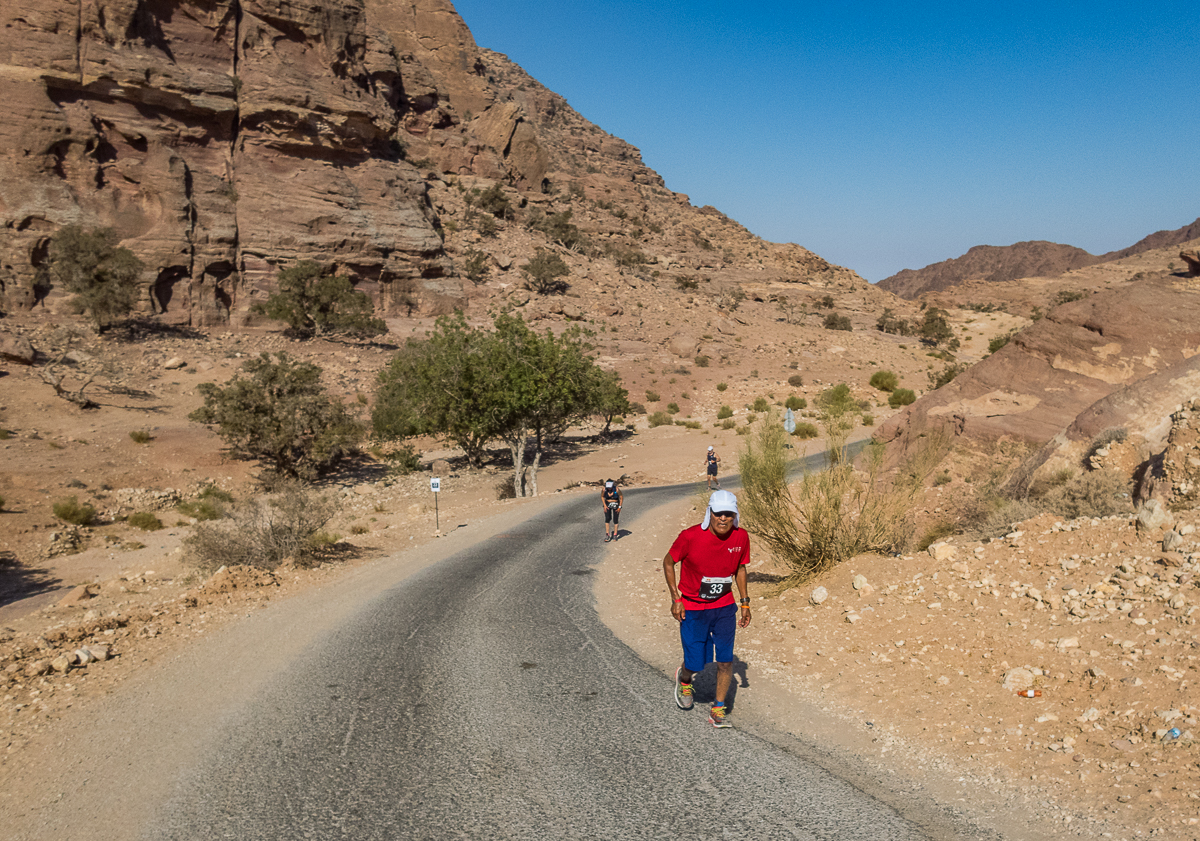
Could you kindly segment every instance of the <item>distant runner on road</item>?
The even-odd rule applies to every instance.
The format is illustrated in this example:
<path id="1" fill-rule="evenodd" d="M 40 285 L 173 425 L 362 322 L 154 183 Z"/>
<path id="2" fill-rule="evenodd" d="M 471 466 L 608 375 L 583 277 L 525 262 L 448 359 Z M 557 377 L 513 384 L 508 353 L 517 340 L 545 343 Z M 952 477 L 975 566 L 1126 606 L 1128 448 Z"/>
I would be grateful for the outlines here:
<path id="1" fill-rule="evenodd" d="M 605 518 L 605 535 L 604 542 L 609 542 L 618 538 L 619 530 L 619 517 L 623 502 L 623 495 L 615 480 L 609 479 L 604 482 L 601 495 Z"/>
<path id="2" fill-rule="evenodd" d="M 664 576 L 672 599 L 671 615 L 679 622 L 684 659 L 675 676 L 674 694 L 677 705 L 686 710 L 693 708 L 693 680 L 710 662 L 717 662 L 716 692 L 709 719 L 715 728 L 731 727 L 727 717 L 726 698 L 732 680 L 735 627 L 746 628 L 751 620 L 746 571 L 750 552 L 748 533 L 738 527 L 737 499 L 732 492 L 718 490 L 711 495 L 702 523 L 688 528 L 679 534 L 663 561 Z M 740 614 L 732 592 L 735 584 L 739 594 Z M 676 580 L 675 564 L 680 565 L 678 586 Z"/>
<path id="3" fill-rule="evenodd" d="M 717 479 L 717 471 L 720 460 L 712 445 L 709 445 L 706 457 L 706 465 L 707 485 L 710 490 L 715 486 L 719 489 L 720 485 Z"/>

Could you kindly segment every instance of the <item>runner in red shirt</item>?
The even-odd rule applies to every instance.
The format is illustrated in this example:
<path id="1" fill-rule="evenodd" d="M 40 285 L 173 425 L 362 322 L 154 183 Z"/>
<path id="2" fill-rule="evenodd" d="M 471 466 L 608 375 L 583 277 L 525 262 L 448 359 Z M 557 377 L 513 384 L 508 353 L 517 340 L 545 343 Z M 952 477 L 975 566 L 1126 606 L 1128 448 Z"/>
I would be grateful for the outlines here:
<path id="1" fill-rule="evenodd" d="M 676 672 L 674 693 L 677 705 L 682 709 L 693 708 L 693 677 L 710 662 L 717 662 L 716 692 L 709 719 L 715 728 L 729 727 L 725 700 L 731 683 L 735 626 L 745 628 L 751 621 L 746 572 L 750 551 L 748 533 L 738 527 L 737 499 L 731 492 L 720 490 L 712 494 L 702 523 L 682 531 L 663 560 L 664 575 L 672 600 L 672 615 L 679 622 L 684 661 Z M 739 594 L 740 615 L 732 594 L 735 584 Z M 675 566 L 681 565 L 677 586 Z"/>

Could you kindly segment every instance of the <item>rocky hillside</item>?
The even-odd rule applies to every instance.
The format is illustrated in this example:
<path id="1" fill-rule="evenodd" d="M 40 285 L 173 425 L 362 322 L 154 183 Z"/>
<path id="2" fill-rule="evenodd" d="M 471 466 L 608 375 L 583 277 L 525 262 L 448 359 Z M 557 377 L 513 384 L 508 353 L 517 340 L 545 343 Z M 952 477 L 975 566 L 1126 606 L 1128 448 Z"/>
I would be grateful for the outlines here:
<path id="1" fill-rule="evenodd" d="M 1072 246 L 1043 241 L 1021 242 L 1002 247 L 983 245 L 974 247 L 962 256 L 930 265 L 918 270 L 906 269 L 879 282 L 880 287 L 909 300 L 915 299 L 926 293 L 943 291 L 967 282 L 980 281 L 995 283 L 1026 278 L 1053 278 L 1073 270 L 1100 263 L 1118 260 L 1156 249 L 1177 246 L 1200 237 L 1200 218 L 1193 223 L 1172 231 L 1160 231 L 1143 238 L 1130 247 L 1098 256 Z"/>
<path id="2" fill-rule="evenodd" d="M 509 190 L 513 205 L 504 222 L 568 209 L 563 200 L 603 205 L 606 219 L 582 241 L 558 244 L 584 256 L 612 256 L 676 268 L 727 272 L 731 281 L 746 273 L 862 289 L 866 282 L 800 247 L 767 244 L 711 208 L 694 208 L 643 164 L 637 149 L 595 127 L 501 55 L 479 49 L 449 1 L 323 0 L 304 6 L 249 2 L 185 0 L 167 7 L 125 0 L 80 5 L 36 0 L 0 11 L 0 63 L 7 93 L 0 109 L 0 282 L 7 310 L 56 305 L 56 291 L 43 303 L 32 282 L 53 233 L 66 224 L 113 228 L 145 264 L 143 314 L 193 326 L 248 325 L 250 305 L 268 292 L 279 269 L 301 259 L 315 259 L 349 275 L 384 314 L 466 307 L 473 295 L 452 247 L 446 213 L 467 215 L 463 191 L 449 196 L 449 187 L 484 189 L 496 182 Z M 555 240 L 535 230 L 524 251 L 503 254 L 505 267 Z"/>

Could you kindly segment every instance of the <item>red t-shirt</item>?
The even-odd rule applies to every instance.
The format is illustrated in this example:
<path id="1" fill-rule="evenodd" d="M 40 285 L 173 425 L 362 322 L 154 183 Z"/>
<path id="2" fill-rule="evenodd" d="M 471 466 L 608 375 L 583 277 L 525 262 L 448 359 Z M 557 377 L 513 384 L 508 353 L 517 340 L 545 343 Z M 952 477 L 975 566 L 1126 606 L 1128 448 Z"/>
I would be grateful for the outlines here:
<path id="1" fill-rule="evenodd" d="M 680 564 L 679 591 L 686 609 L 708 609 L 734 604 L 733 581 L 739 566 L 749 563 L 749 539 L 746 530 L 735 528 L 723 540 L 698 524 L 681 531 L 668 552 L 674 562 Z M 701 598 L 701 588 L 710 595 L 721 593 L 717 598 Z"/>

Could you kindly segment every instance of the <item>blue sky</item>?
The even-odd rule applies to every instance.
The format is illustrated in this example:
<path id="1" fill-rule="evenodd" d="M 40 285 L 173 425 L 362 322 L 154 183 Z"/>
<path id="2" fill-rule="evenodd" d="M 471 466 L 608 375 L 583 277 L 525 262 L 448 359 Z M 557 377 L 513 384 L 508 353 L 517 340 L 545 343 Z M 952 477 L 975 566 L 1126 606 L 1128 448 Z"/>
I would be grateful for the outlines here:
<path id="1" fill-rule="evenodd" d="M 962 254 L 973 245 L 1047 239 L 1100 253 L 1125 247 L 1156 230 L 1178 228 L 1200 217 L 1200 63 L 1195 54 L 1200 2 L 984 3 L 632 2 L 628 0 L 453 0 L 480 45 L 504 53 L 594 123 L 640 148 L 644 161 L 697 206 L 711 204 L 767 240 L 800 244 L 872 281 Z"/>

